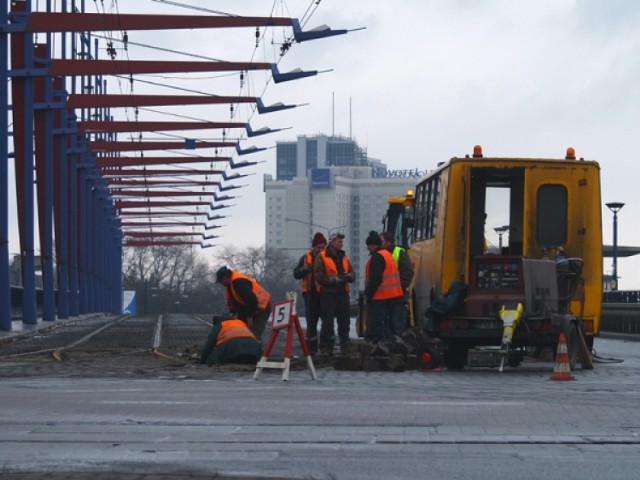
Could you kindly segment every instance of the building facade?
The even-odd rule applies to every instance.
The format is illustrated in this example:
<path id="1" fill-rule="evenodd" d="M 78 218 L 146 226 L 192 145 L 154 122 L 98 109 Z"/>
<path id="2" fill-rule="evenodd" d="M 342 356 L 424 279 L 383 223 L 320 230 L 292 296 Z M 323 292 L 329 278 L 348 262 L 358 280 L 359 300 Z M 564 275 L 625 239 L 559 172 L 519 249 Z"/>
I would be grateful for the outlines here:
<path id="1" fill-rule="evenodd" d="M 315 232 L 321 231 L 326 237 L 337 230 L 345 235 L 344 247 L 356 271 L 357 279 L 351 294 L 355 300 L 359 291 L 364 289 L 364 270 L 369 255 L 364 242 L 370 230 L 382 231 L 382 218 L 387 211 L 387 198 L 391 196 L 402 196 L 409 189 L 413 189 L 417 180 L 415 171 L 400 175 L 396 172 L 389 172 L 383 162 L 368 158 L 365 151 L 352 140 L 323 136 L 312 137 L 300 136 L 296 142 L 278 142 L 277 147 L 277 171 L 275 180 L 272 175 L 265 175 L 264 186 L 266 197 L 266 244 L 270 247 L 283 249 L 296 260 L 310 248 L 311 240 Z"/>

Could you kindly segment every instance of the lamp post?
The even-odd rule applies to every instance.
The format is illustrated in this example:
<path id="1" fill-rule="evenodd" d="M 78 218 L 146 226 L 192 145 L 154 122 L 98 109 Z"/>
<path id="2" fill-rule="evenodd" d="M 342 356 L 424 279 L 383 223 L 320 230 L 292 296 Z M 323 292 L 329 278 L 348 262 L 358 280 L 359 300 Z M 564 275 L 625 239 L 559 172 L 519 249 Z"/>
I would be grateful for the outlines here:
<path id="1" fill-rule="evenodd" d="M 617 216 L 618 212 L 622 209 L 625 204 L 620 202 L 610 202 L 605 205 L 613 212 L 613 264 L 612 281 L 611 290 L 618 290 L 617 259 Z"/>
<path id="2" fill-rule="evenodd" d="M 509 226 L 507 225 L 503 225 L 505 226 L 495 227 L 494 230 L 498 235 L 499 237 L 499 254 L 502 254 L 502 245 L 503 247 L 502 238 L 503 234 L 504 234 L 509 230 Z"/>

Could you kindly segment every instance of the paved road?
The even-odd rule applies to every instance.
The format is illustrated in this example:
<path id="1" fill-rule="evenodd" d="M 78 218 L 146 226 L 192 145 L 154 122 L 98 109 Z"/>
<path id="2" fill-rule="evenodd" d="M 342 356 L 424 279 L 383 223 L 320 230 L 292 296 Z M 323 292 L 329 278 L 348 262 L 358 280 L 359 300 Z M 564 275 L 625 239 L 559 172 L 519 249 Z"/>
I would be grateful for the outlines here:
<path id="1" fill-rule="evenodd" d="M 621 479 L 636 478 L 640 460 L 640 343 L 611 339 L 596 339 L 599 357 L 623 359 L 623 363 L 598 363 L 593 371 L 575 370 L 575 382 L 550 382 L 553 364 L 531 361 L 502 373 L 494 369 L 473 369 L 460 372 L 347 372 L 321 367 L 315 382 L 305 370 L 292 371 L 289 382 L 282 382 L 279 372 L 267 371 L 259 381 L 252 380 L 253 369 L 214 369 L 186 363 L 179 365 L 151 355 L 133 341 L 122 347 L 120 356 L 142 362 L 135 368 L 120 358 L 112 366 L 100 356 L 92 363 L 70 351 L 64 352 L 63 362 L 50 361 L 45 354 L 0 356 L 0 472 L 8 479 L 29 471 L 34 478 L 86 478 L 86 472 L 113 478 L 195 478 L 220 475 L 214 478 L 362 479 L 415 478 L 508 478 Z M 72 335 L 57 328 L 40 338 L 46 343 L 47 335 Z"/>

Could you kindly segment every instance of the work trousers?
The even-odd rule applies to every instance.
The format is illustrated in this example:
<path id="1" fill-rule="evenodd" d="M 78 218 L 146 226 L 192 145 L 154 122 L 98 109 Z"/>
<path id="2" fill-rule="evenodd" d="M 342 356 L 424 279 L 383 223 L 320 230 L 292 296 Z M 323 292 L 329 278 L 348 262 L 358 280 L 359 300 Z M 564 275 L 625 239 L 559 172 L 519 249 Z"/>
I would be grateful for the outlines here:
<path id="1" fill-rule="evenodd" d="M 389 339 L 391 337 L 388 325 L 392 303 L 388 300 L 374 300 L 368 302 L 367 309 L 367 326 L 365 334 L 365 340 L 371 343 L 375 343 Z"/>
<path id="2" fill-rule="evenodd" d="M 350 303 L 348 294 L 320 293 L 320 315 L 321 319 L 320 346 L 320 350 L 332 353 L 335 341 L 334 318 L 337 320 L 337 325 L 339 340 L 341 345 L 350 341 Z"/>
<path id="3" fill-rule="evenodd" d="M 392 302 L 391 307 L 391 311 L 389 317 L 389 330 L 391 334 L 401 336 L 407 328 L 408 306 L 406 300 L 403 299 Z"/>
<path id="4" fill-rule="evenodd" d="M 318 323 L 320 316 L 320 294 L 316 292 L 303 294 L 305 305 L 306 329 L 306 339 L 312 353 L 316 353 L 318 348 Z"/>
<path id="5" fill-rule="evenodd" d="M 261 345 L 263 344 L 262 337 L 264 331 L 266 327 L 267 322 L 271 316 L 272 307 L 270 302 L 266 308 L 262 311 L 256 314 L 252 319 L 252 326 L 249 328 Z"/>

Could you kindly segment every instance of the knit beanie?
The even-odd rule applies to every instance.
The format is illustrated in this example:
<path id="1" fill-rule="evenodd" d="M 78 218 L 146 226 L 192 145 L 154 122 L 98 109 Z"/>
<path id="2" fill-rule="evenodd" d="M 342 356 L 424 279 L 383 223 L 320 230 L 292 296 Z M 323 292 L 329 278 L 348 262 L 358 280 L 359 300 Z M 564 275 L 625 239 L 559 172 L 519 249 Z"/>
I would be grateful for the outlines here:
<path id="1" fill-rule="evenodd" d="M 375 245 L 380 246 L 382 245 L 381 239 L 379 233 L 375 231 L 370 231 L 368 237 L 367 237 L 365 242 L 367 246 L 371 245 Z"/>
<path id="2" fill-rule="evenodd" d="M 323 244 L 327 245 L 327 241 L 325 237 L 321 232 L 317 232 L 314 236 L 312 242 L 312 247 L 315 247 L 316 245 Z"/>

